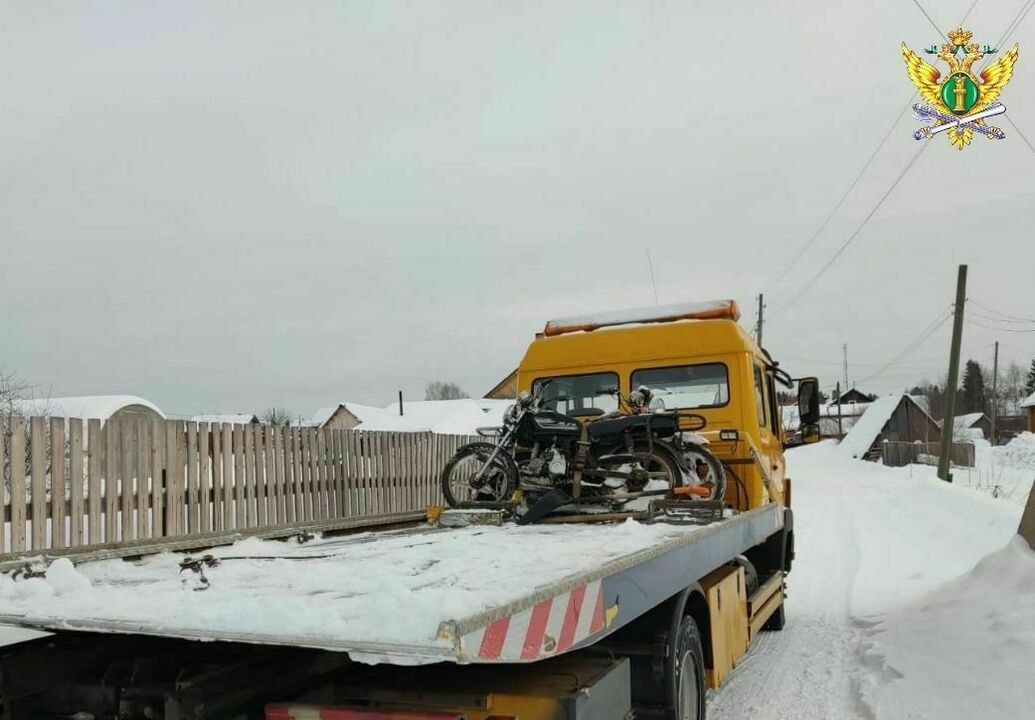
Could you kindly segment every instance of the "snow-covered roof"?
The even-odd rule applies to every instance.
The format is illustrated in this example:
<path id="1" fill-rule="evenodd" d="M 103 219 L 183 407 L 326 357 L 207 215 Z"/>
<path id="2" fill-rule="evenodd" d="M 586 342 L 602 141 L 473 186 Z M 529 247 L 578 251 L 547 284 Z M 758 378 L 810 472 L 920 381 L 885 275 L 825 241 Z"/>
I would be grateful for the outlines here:
<path id="1" fill-rule="evenodd" d="M 351 414 L 362 424 L 375 418 L 379 418 L 386 412 L 383 408 L 351 402 L 341 402 L 336 405 L 321 407 L 312 416 L 308 424 L 317 427 L 323 427 L 340 409 L 344 409 Z"/>
<path id="2" fill-rule="evenodd" d="M 969 413 L 956 416 L 954 420 L 954 427 L 969 428 L 986 416 L 983 412 L 976 412 L 974 413 Z"/>
<path id="3" fill-rule="evenodd" d="M 258 422 L 257 416 L 253 414 L 201 414 L 192 416 L 189 421 L 194 422 L 219 423 L 226 424 L 248 424 Z"/>
<path id="4" fill-rule="evenodd" d="M 1035 392 L 1034 392 L 1025 399 L 1025 400 L 1021 402 L 1020 407 L 1028 408 L 1029 407 L 1035 407 Z"/>
<path id="5" fill-rule="evenodd" d="M 17 408 L 17 413 L 28 416 L 46 416 L 72 418 L 107 420 L 120 410 L 133 405 L 146 407 L 163 418 L 167 417 L 156 405 L 142 397 L 129 395 L 104 395 L 100 396 L 86 396 L 41 398 L 19 401 Z"/>
<path id="6" fill-rule="evenodd" d="M 908 396 L 928 414 L 931 415 L 931 410 L 930 397 L 926 395 L 911 395 Z"/>
<path id="7" fill-rule="evenodd" d="M 449 434 L 474 435 L 479 427 L 497 427 L 501 425 L 504 411 L 511 403 L 507 401 L 480 399 L 449 400 L 404 402 L 402 416 L 398 412 L 398 404 L 394 403 L 383 408 L 380 415 L 364 421 L 358 429 L 364 430 L 405 432 L 420 431 Z"/>
<path id="8" fill-rule="evenodd" d="M 850 403 L 840 406 L 836 403 L 820 404 L 820 420 L 831 419 L 836 423 L 839 413 L 839 407 L 843 426 L 849 427 L 847 420 L 862 416 L 871 403 Z M 796 431 L 800 425 L 799 409 L 796 403 L 791 405 L 781 406 L 784 431 Z"/>
<path id="9" fill-rule="evenodd" d="M 865 412 L 855 423 L 840 443 L 841 450 L 855 458 L 859 458 L 866 454 L 878 437 L 900 403 L 908 395 L 891 395 L 877 400 L 869 404 Z"/>

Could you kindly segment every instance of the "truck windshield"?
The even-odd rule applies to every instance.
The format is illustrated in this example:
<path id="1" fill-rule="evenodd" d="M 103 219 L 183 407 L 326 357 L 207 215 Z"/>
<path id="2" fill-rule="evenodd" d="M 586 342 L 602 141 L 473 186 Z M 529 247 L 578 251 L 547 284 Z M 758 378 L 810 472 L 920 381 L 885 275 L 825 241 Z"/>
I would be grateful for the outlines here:
<path id="1" fill-rule="evenodd" d="M 592 415 L 610 412 L 617 409 L 618 404 L 616 395 L 619 385 L 619 379 L 617 373 L 597 373 L 592 374 L 539 378 L 533 383 L 533 391 L 538 392 L 542 386 L 543 398 L 542 406 L 550 410 L 571 415 Z"/>
<path id="2" fill-rule="evenodd" d="M 633 372 L 630 385 L 634 389 L 644 386 L 651 390 L 656 399 L 667 409 L 695 409 L 725 406 L 729 401 L 728 371 L 723 363 L 702 364 L 638 370 Z"/>

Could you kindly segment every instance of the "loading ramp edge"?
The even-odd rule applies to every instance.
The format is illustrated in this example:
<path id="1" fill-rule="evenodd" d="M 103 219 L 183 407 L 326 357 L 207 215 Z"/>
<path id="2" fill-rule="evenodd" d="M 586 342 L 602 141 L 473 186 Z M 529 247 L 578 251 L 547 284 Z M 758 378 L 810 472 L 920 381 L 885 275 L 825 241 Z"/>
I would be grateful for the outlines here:
<path id="1" fill-rule="evenodd" d="M 226 632 L 214 633 L 209 630 L 169 629 L 127 621 L 109 620 L 81 620 L 65 621 L 52 618 L 21 615 L 0 614 L 0 624 L 5 624 L 57 632 L 63 631 L 141 635 L 207 642 L 235 642 L 251 644 L 287 646 L 342 652 L 427 658 L 429 662 L 457 661 L 453 649 L 445 645 L 424 645 L 360 642 L 302 635 Z"/>
<path id="2" fill-rule="evenodd" d="M 555 655 L 589 646 L 685 588 L 689 583 L 763 541 L 784 526 L 784 508 L 776 503 L 770 504 L 700 528 L 603 564 L 590 571 L 576 574 L 542 587 L 520 599 L 461 619 L 440 623 L 438 639 L 453 642 L 456 658 L 461 662 L 533 662 Z M 570 602 L 574 593 L 596 586 L 603 605 L 595 611 L 606 614 L 606 620 L 570 645 L 554 648 L 544 647 L 532 652 L 521 652 L 508 640 L 504 641 L 511 653 L 485 654 L 486 644 L 494 630 L 508 635 L 517 629 L 519 642 L 522 628 L 534 626 L 533 614 L 542 610 L 553 620 L 552 604 Z M 685 553 L 678 551 L 693 546 L 699 546 L 701 552 Z"/>
<path id="3" fill-rule="evenodd" d="M 751 510 L 670 539 L 663 542 L 605 563 L 592 570 L 580 573 L 541 587 L 531 594 L 501 606 L 458 620 L 445 621 L 440 628 L 440 636 L 446 633 L 453 638 L 457 638 L 501 619 L 531 608 L 540 602 L 589 583 L 619 573 L 685 546 L 692 545 L 710 536 L 773 513 L 774 517 L 774 531 L 782 527 L 782 508 L 774 503 Z"/>

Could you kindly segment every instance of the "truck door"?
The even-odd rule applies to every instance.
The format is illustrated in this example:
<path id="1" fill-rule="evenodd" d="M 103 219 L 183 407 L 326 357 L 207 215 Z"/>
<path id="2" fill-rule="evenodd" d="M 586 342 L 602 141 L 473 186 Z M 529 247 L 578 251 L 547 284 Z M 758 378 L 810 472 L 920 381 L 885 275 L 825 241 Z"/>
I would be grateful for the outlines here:
<path id="1" fill-rule="evenodd" d="M 759 450 L 762 460 L 766 465 L 766 470 L 771 477 L 778 493 L 783 486 L 784 472 L 784 463 L 782 449 L 782 440 L 780 436 L 780 425 L 777 415 L 779 411 L 777 404 L 774 384 L 770 375 L 762 366 L 756 363 L 754 367 L 754 376 L 760 446 Z M 782 497 L 778 497 L 774 500 L 782 501 Z"/>

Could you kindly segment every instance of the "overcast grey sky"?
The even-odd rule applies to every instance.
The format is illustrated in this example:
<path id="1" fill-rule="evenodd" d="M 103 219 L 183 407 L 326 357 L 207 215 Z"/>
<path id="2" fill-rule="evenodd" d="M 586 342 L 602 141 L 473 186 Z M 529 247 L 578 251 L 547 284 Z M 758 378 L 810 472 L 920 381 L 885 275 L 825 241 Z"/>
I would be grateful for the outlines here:
<path id="1" fill-rule="evenodd" d="M 417 399 L 429 379 L 450 379 L 479 395 L 514 367 L 530 337 L 549 317 L 653 303 L 645 251 L 651 249 L 661 302 L 735 296 L 753 323 L 755 294 L 770 284 L 831 210 L 912 94 L 898 43 L 920 48 L 939 41 L 934 29 L 910 0 L 772 3 L 379 2 L 202 2 L 5 3 L 0 9 L 0 67 L 4 104 L 0 119 L 0 366 L 63 394 L 136 393 L 175 413 L 258 410 L 274 403 L 304 413 L 340 399 L 386 404 L 398 389 Z M 1002 143 L 978 139 L 961 153 L 937 138 L 831 270 L 791 307 L 782 309 L 847 239 L 919 148 L 907 112 L 856 190 L 804 259 L 770 293 L 766 343 L 793 373 L 818 372 L 831 383 L 840 375 L 841 344 L 848 342 L 853 380 L 863 379 L 897 354 L 951 303 L 957 264 L 970 263 L 970 297 L 1003 312 L 1035 318 L 1035 155 L 1006 121 Z M 1022 44 L 1016 74 L 1002 97 L 1014 122 L 1035 143 L 1035 17 L 1033 12 L 1009 41 Z M 885 391 L 944 372 L 948 324 L 906 360 L 867 383 L 867 390 Z M 1005 358 L 1027 363 L 1035 352 L 1035 333 L 1000 333 L 968 325 L 964 353 L 985 362 L 997 337 Z M 980 43 L 994 44 L 1018 10 L 1019 0 L 979 0 L 967 23 Z M 921 2 L 946 31 L 961 20 L 971 0 Z"/>

